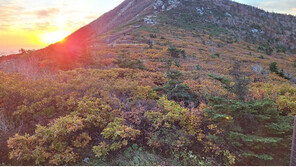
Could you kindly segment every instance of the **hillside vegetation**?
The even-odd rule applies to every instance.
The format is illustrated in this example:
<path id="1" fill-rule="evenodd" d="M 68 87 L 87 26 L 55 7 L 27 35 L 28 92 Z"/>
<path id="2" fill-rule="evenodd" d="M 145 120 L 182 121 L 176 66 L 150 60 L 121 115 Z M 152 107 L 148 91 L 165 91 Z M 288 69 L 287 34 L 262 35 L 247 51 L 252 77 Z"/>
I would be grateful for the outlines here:
<path id="1" fill-rule="evenodd" d="M 265 12 L 255 8 L 230 1 L 202 0 L 157 0 L 145 1 L 127 0 L 116 9 L 106 14 L 101 18 L 124 18 L 127 22 L 109 22 L 106 30 L 94 33 L 86 26 L 62 42 L 37 51 L 25 51 L 21 54 L 0 58 L 0 164 L 9 165 L 269 165 L 288 165 L 292 138 L 292 121 L 296 111 L 296 92 L 295 17 Z M 102 26 L 99 19 L 89 27 Z M 136 11 L 138 5 L 143 11 Z"/>

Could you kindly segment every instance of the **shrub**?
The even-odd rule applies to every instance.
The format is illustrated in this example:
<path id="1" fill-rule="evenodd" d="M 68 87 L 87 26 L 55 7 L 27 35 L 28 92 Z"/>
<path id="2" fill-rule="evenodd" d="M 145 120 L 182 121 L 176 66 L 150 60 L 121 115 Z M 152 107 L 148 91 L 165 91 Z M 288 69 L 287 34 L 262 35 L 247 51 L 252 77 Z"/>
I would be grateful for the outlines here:
<path id="1" fill-rule="evenodd" d="M 225 87 L 225 88 L 230 90 L 231 88 L 231 84 L 230 86 L 231 80 L 224 76 L 222 76 L 214 74 L 208 74 L 208 76 L 214 79 L 219 81 L 226 86 Z"/>
<path id="2" fill-rule="evenodd" d="M 197 63 L 196 68 L 197 71 L 202 70 L 202 69 Z"/>
<path id="3" fill-rule="evenodd" d="M 279 71 L 278 70 L 277 63 L 276 62 L 272 62 L 269 66 L 270 71 L 273 72 L 278 73 Z"/>
<path id="4" fill-rule="evenodd" d="M 208 124 L 208 120 L 204 119 L 202 111 L 205 106 L 201 105 L 199 109 L 192 109 L 184 108 L 179 104 L 174 101 L 170 100 L 169 101 L 167 97 L 163 96 L 158 100 L 158 104 L 160 111 L 149 111 L 144 114 L 148 120 L 151 125 L 152 132 L 148 134 L 148 140 L 147 144 L 154 149 L 159 153 L 174 160 L 173 163 L 175 165 L 193 165 L 212 164 L 203 160 L 202 156 L 208 157 L 213 156 L 217 158 L 214 164 L 235 164 L 229 161 L 225 155 L 224 157 L 224 152 L 220 150 L 219 146 L 212 142 L 210 138 L 211 135 L 215 135 L 218 131 L 218 130 L 214 124 Z M 227 156 L 233 155 L 229 153 Z M 209 160 L 211 158 L 206 158 Z"/>
<path id="5" fill-rule="evenodd" d="M 115 165 L 118 166 L 154 166 L 163 164 L 164 165 L 165 164 L 164 160 L 165 162 L 164 158 L 154 153 L 152 153 L 148 152 L 145 148 L 141 147 L 140 147 L 136 144 L 134 144 L 132 145 L 122 152 L 115 158 Z"/>
<path id="6" fill-rule="evenodd" d="M 121 148 L 122 147 L 127 146 L 129 141 L 131 140 L 135 140 L 136 136 L 140 134 L 140 130 L 136 130 L 131 127 L 124 125 L 124 119 L 116 117 L 113 122 L 110 122 L 107 126 L 101 133 L 102 136 L 110 141 L 110 144 L 107 144 L 105 141 L 100 143 L 101 144 L 93 147 L 93 152 L 95 153 L 96 157 L 101 158 L 102 156 L 106 156 L 110 151 L 115 151 Z"/>
<path id="7" fill-rule="evenodd" d="M 36 165 L 45 164 L 49 164 L 58 165 L 76 162 L 78 157 L 77 153 L 74 152 L 74 147 L 81 146 L 83 147 L 91 140 L 87 134 L 84 140 L 84 144 L 76 144 L 80 141 L 77 141 L 75 133 L 76 132 L 84 128 L 84 126 L 82 118 L 75 116 L 68 116 L 57 119 L 54 124 L 51 124 L 48 128 L 38 125 L 34 135 L 30 136 L 26 134 L 25 136 L 21 136 L 17 134 L 13 137 L 8 140 L 8 147 L 12 150 L 9 155 L 11 159 L 15 158 L 26 162 L 30 161 L 34 161 Z M 77 142 L 73 145 L 69 143 L 76 140 Z"/>
<path id="8" fill-rule="evenodd" d="M 180 56 L 180 55 L 184 57 L 186 56 L 186 54 L 185 50 L 182 50 L 178 49 L 174 46 L 170 46 L 168 49 L 168 52 L 171 57 L 175 58 L 179 58 Z"/>
<path id="9" fill-rule="evenodd" d="M 149 34 L 150 38 L 157 38 L 157 35 L 155 34 L 150 34 L 150 36 Z"/>
<path id="10" fill-rule="evenodd" d="M 183 81 L 179 78 L 183 75 L 178 71 L 174 70 L 171 70 L 167 71 L 167 76 L 169 79 L 169 81 L 162 87 L 157 88 L 156 90 L 163 91 L 161 92 L 165 93 L 170 100 L 174 100 L 178 102 L 183 102 L 186 104 L 184 105 L 189 105 L 191 103 L 195 103 L 193 104 L 197 105 L 199 104 L 198 99 L 198 95 L 190 90 L 190 89 L 187 85 L 183 84 Z"/>
<path id="11" fill-rule="evenodd" d="M 115 62 L 120 68 L 124 68 L 137 69 L 143 69 L 141 70 L 145 69 L 145 67 L 142 61 L 140 60 L 132 60 L 125 58 L 119 58 L 121 59 L 117 59 Z"/>
<path id="12" fill-rule="evenodd" d="M 180 63 L 181 62 L 175 59 L 174 61 L 175 65 L 175 66 L 180 67 L 181 67 Z"/>
<path id="13" fill-rule="evenodd" d="M 271 55 L 273 52 L 273 48 L 268 44 L 261 44 L 258 48 L 259 50 L 264 51 L 267 55 Z"/>
<path id="14" fill-rule="evenodd" d="M 269 69 L 270 71 L 275 73 L 281 77 L 285 79 L 290 80 L 290 78 L 284 74 L 283 69 L 279 71 L 278 66 L 277 68 L 277 63 L 276 62 L 272 62 L 269 66 Z"/>
<path id="15" fill-rule="evenodd" d="M 276 52 L 279 53 L 286 53 L 287 49 L 283 46 L 277 46 L 276 48 Z"/>
<path id="16" fill-rule="evenodd" d="M 219 58 L 220 56 L 220 54 L 218 53 L 214 53 L 216 54 L 208 55 L 212 58 Z"/>
<path id="17" fill-rule="evenodd" d="M 275 106 L 274 102 L 268 99 L 244 102 L 227 100 L 219 97 L 215 97 L 210 99 L 210 105 L 211 107 L 206 110 L 207 116 L 216 124 L 222 127 L 225 131 L 213 139 L 229 148 L 231 152 L 235 153 L 237 159 L 236 164 L 247 165 L 245 164 L 252 165 L 257 164 L 268 165 L 272 164 L 283 165 L 287 165 L 289 157 L 285 156 L 289 154 L 290 146 L 290 137 L 292 130 L 291 121 L 292 123 L 292 118 L 287 116 L 282 116 Z"/>
<path id="18" fill-rule="evenodd" d="M 152 49 L 153 45 L 153 41 L 149 40 L 148 39 L 147 43 L 150 49 Z"/>

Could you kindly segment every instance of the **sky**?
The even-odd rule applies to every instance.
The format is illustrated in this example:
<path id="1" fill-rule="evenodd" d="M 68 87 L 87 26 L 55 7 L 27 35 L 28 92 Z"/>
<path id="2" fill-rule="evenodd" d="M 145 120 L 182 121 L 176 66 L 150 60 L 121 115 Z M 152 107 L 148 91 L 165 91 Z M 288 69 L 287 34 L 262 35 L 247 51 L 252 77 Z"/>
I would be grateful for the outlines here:
<path id="1" fill-rule="evenodd" d="M 0 0 L 0 53 L 9 53 L 17 51 L 21 48 L 28 49 L 39 49 L 57 41 L 61 40 L 68 35 L 83 26 L 94 20 L 106 12 L 112 9 L 121 3 L 124 0 Z M 296 0 L 234 0 L 238 2 L 251 5 L 273 12 L 283 13 L 296 15 Z"/>

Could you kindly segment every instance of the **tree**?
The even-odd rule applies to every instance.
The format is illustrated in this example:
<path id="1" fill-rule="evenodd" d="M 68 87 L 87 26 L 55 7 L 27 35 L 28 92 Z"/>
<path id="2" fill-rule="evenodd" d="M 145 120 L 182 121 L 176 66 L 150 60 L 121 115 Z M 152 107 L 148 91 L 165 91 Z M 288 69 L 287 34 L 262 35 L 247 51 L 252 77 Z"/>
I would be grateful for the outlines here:
<path id="1" fill-rule="evenodd" d="M 270 71 L 273 72 L 278 73 L 279 71 L 278 70 L 277 63 L 276 62 L 272 62 L 269 66 Z"/>
<path id="2" fill-rule="evenodd" d="M 290 78 L 284 74 L 284 72 L 282 68 L 279 72 L 278 66 L 277 68 L 277 63 L 276 62 L 272 62 L 269 66 L 270 71 L 275 73 L 281 77 L 288 80 L 292 79 Z"/>
<path id="3" fill-rule="evenodd" d="M 182 55 L 184 58 L 186 55 L 186 54 L 185 50 L 178 49 L 174 46 L 170 46 L 168 49 L 169 55 L 174 58 L 179 58 L 179 55 Z"/>
<path id="4" fill-rule="evenodd" d="M 292 131 L 292 117 L 282 115 L 280 111 L 277 110 L 273 101 L 267 99 L 244 102 L 227 100 L 219 97 L 209 98 L 211 107 L 205 110 L 208 117 L 213 122 L 224 129 L 224 132 L 214 138 L 215 141 L 225 146 L 224 149 L 228 149 L 237 156 L 237 165 L 279 165 L 287 165 L 289 161 L 289 156 L 290 142 L 290 138 Z"/>
<path id="5" fill-rule="evenodd" d="M 177 102 L 184 102 L 187 106 L 192 103 L 194 103 L 196 107 L 197 106 L 199 105 L 198 95 L 190 90 L 190 89 L 187 85 L 183 84 L 183 80 L 181 80 L 181 78 L 182 74 L 179 71 L 175 70 L 168 70 L 167 72 L 167 76 L 169 79 L 169 81 L 162 87 L 157 88 L 157 90 L 161 91 L 167 95 L 168 99 L 173 100 Z"/>
<path id="6" fill-rule="evenodd" d="M 248 76 L 248 74 L 244 72 L 241 71 L 240 64 L 238 61 L 236 61 L 231 71 L 230 72 L 231 75 L 233 76 L 235 84 L 234 83 L 233 90 L 234 92 L 237 96 L 240 101 L 245 101 L 248 93 L 248 90 L 247 85 L 248 85 L 250 81 L 246 76 Z"/>

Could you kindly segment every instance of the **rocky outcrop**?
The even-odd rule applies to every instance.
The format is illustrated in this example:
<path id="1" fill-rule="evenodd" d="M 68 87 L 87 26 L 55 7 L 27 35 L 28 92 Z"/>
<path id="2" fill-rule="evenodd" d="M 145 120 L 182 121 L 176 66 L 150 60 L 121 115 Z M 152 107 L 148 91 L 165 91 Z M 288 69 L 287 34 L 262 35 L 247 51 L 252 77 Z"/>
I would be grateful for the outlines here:
<path id="1" fill-rule="evenodd" d="M 172 9 L 176 7 L 181 3 L 180 0 L 155 0 L 153 7 L 155 10 L 159 11 L 163 11 L 167 10 L 167 11 Z"/>

